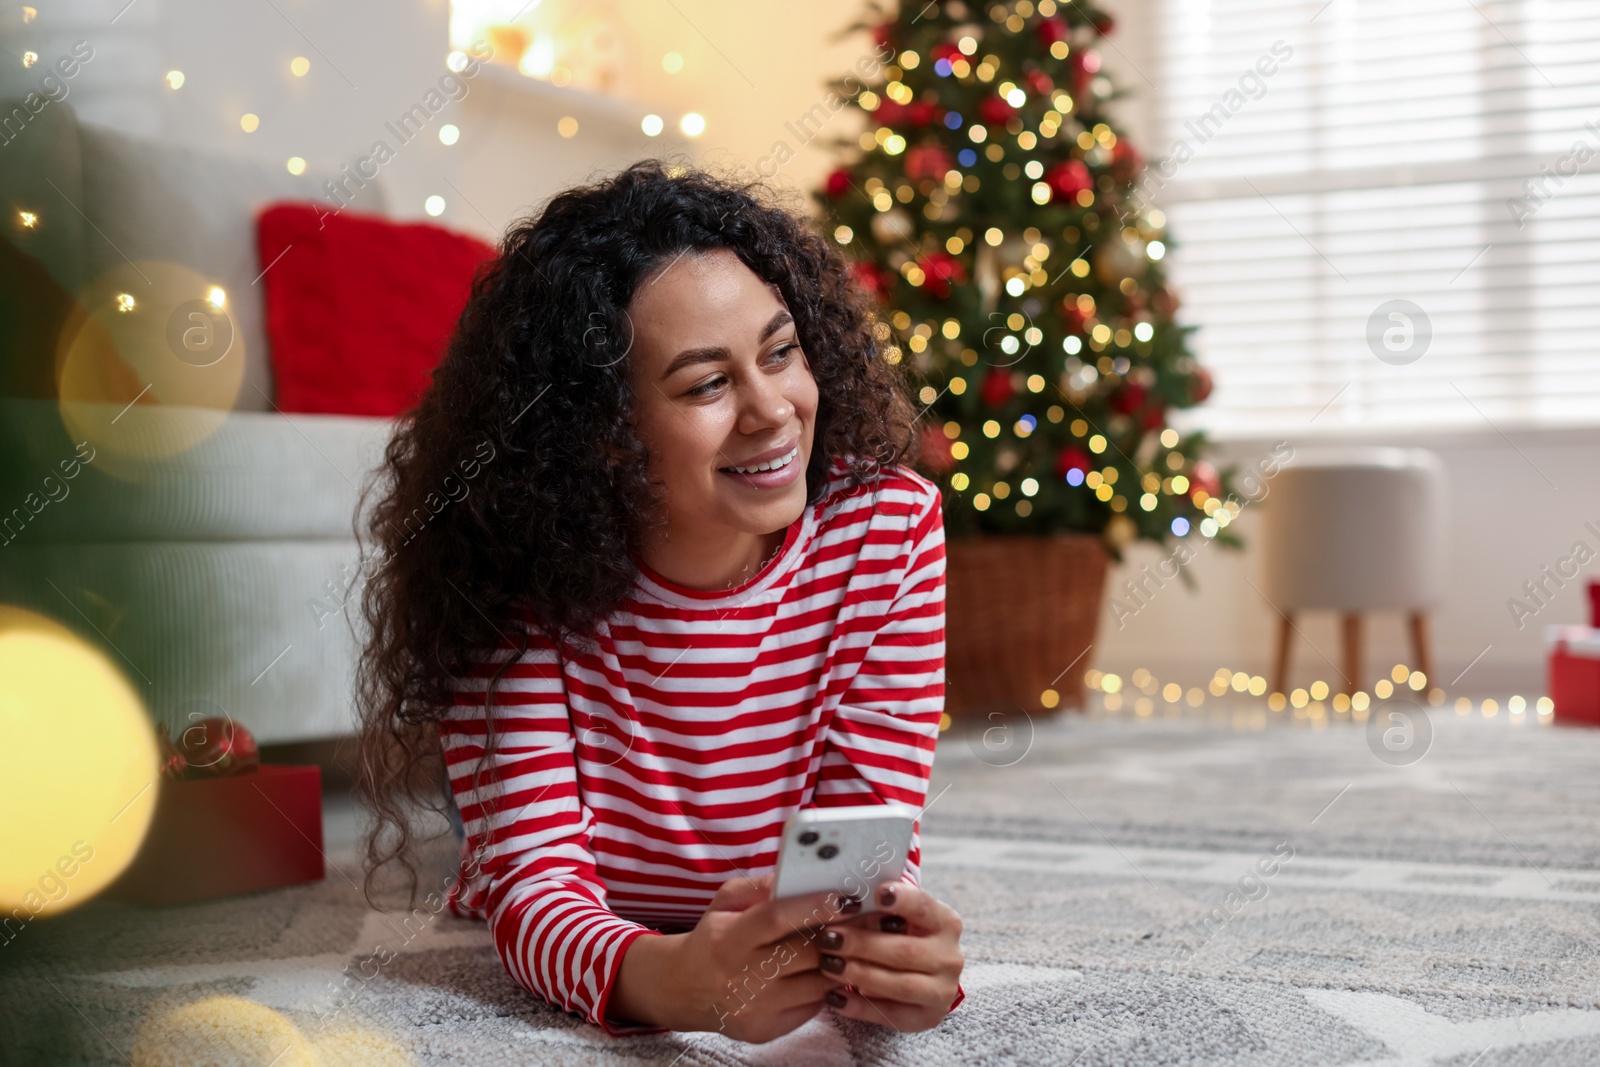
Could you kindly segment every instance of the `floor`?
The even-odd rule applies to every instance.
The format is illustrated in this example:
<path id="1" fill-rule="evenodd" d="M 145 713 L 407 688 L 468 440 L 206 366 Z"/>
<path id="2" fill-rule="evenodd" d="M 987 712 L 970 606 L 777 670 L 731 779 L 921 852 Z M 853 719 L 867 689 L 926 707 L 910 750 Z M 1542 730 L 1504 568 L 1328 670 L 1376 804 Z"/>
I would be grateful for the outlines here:
<path id="1" fill-rule="evenodd" d="M 534 999 L 507 977 L 481 924 L 437 917 L 397 940 L 394 918 L 365 909 L 351 883 L 360 818 L 349 802 L 330 802 L 325 829 L 330 873 L 323 883 L 175 909 L 143 910 L 99 900 L 0 949 L 0 1001 L 6 1003 L 0 1062 L 156 1064 L 208 1025 L 237 1046 L 217 1063 L 284 1063 L 1023 1064 L 1591 1064 L 1600 1054 L 1600 731 L 1555 726 L 1536 715 L 1431 713 L 1413 724 L 1211 702 L 1204 708 L 1097 709 L 1086 715 L 955 724 L 942 738 L 924 823 L 924 882 L 964 916 L 967 1000 L 934 1031 L 907 1035 L 823 1013 L 773 1044 L 747 1047 L 710 1033 L 613 1038 Z M 388 963 L 350 980 L 379 945 L 397 946 Z"/>

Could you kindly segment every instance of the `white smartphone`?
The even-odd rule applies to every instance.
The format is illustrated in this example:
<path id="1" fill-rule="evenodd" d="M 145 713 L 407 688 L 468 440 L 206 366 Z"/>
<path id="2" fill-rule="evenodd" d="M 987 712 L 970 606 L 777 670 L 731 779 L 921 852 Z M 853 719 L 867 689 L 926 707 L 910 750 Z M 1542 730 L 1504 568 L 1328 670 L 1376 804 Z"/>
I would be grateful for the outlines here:
<path id="1" fill-rule="evenodd" d="M 862 901 L 861 913 L 877 912 L 876 886 L 898 879 L 904 871 L 918 809 L 902 804 L 880 804 L 844 807 L 799 809 L 786 822 L 773 884 L 772 900 L 830 891 Z"/>

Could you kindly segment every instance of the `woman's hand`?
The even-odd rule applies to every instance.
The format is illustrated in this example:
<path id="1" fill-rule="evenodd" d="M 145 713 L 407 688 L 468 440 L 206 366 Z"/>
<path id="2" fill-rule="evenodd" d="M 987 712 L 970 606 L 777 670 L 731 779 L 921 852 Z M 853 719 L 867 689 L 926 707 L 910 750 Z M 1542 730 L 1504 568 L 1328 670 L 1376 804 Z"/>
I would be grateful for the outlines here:
<path id="1" fill-rule="evenodd" d="M 828 998 L 838 1014 L 908 1032 L 931 1029 L 945 1017 L 957 994 L 964 958 L 958 943 L 963 926 L 959 915 L 949 906 L 908 881 L 900 880 L 878 887 L 880 912 L 832 919 L 816 941 L 821 951 L 821 972 L 848 987 L 838 990 L 844 1001 Z"/>
<path id="2" fill-rule="evenodd" d="M 630 944 L 608 1006 L 608 1014 L 683 1031 L 719 1031 L 737 1040 L 755 1043 L 770 1041 L 803 1025 L 825 1005 L 825 995 L 839 983 L 819 969 L 818 937 L 824 922 L 839 915 L 830 902 L 838 897 L 828 891 L 776 901 L 769 900 L 771 873 L 758 878 L 732 878 L 722 885 L 694 929 L 684 934 L 638 937 Z"/>

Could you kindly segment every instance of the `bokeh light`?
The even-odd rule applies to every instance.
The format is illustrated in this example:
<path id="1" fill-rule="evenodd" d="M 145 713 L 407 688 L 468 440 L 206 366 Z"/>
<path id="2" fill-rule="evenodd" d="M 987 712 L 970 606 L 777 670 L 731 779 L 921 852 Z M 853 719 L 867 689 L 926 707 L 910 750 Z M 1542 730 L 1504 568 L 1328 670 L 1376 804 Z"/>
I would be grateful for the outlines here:
<path id="1" fill-rule="evenodd" d="M 118 877 L 136 855 L 153 818 L 159 785 L 159 757 L 155 731 L 137 692 L 107 655 L 52 619 L 17 607 L 0 605 L 0 736 L 0 806 L 12 816 L 0 821 L 0 909 L 15 915 L 45 915 L 67 910 L 88 900 Z"/>

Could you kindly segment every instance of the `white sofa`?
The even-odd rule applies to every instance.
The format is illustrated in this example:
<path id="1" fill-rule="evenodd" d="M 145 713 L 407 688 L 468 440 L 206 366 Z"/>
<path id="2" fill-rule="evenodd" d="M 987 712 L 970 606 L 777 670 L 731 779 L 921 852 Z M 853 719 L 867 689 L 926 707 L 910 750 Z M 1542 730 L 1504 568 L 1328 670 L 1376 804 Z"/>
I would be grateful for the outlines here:
<path id="1" fill-rule="evenodd" d="M 0 150 L 0 190 L 6 211 L 33 211 L 46 225 L 4 228 L 3 238 L 41 264 L 59 287 L 72 294 L 131 259 L 180 262 L 223 286 L 244 350 L 243 385 L 231 410 L 142 403 L 77 405 L 66 419 L 56 399 L 25 395 L 0 398 L 0 600 L 47 614 L 105 650 L 145 698 L 152 717 L 178 726 L 201 714 L 228 714 L 266 743 L 315 740 L 351 734 L 354 671 L 360 638 L 358 553 L 352 526 L 359 488 L 378 463 L 393 423 L 385 419 L 280 413 L 275 410 L 254 236 L 254 211 L 274 199 L 319 199 L 325 174 L 290 175 L 281 164 L 212 156 L 80 123 L 66 102 L 51 102 Z M 6 361 L 53 358 L 43 345 L 21 345 L 17 323 L 0 321 Z M 38 284 L 0 279 L 14 294 L 3 314 L 26 317 Z M 373 181 L 349 204 L 350 210 L 384 212 L 383 188 Z M 86 425 L 100 442 L 98 454 L 66 477 Z M 6 115 L 17 101 L 0 101 Z"/>

